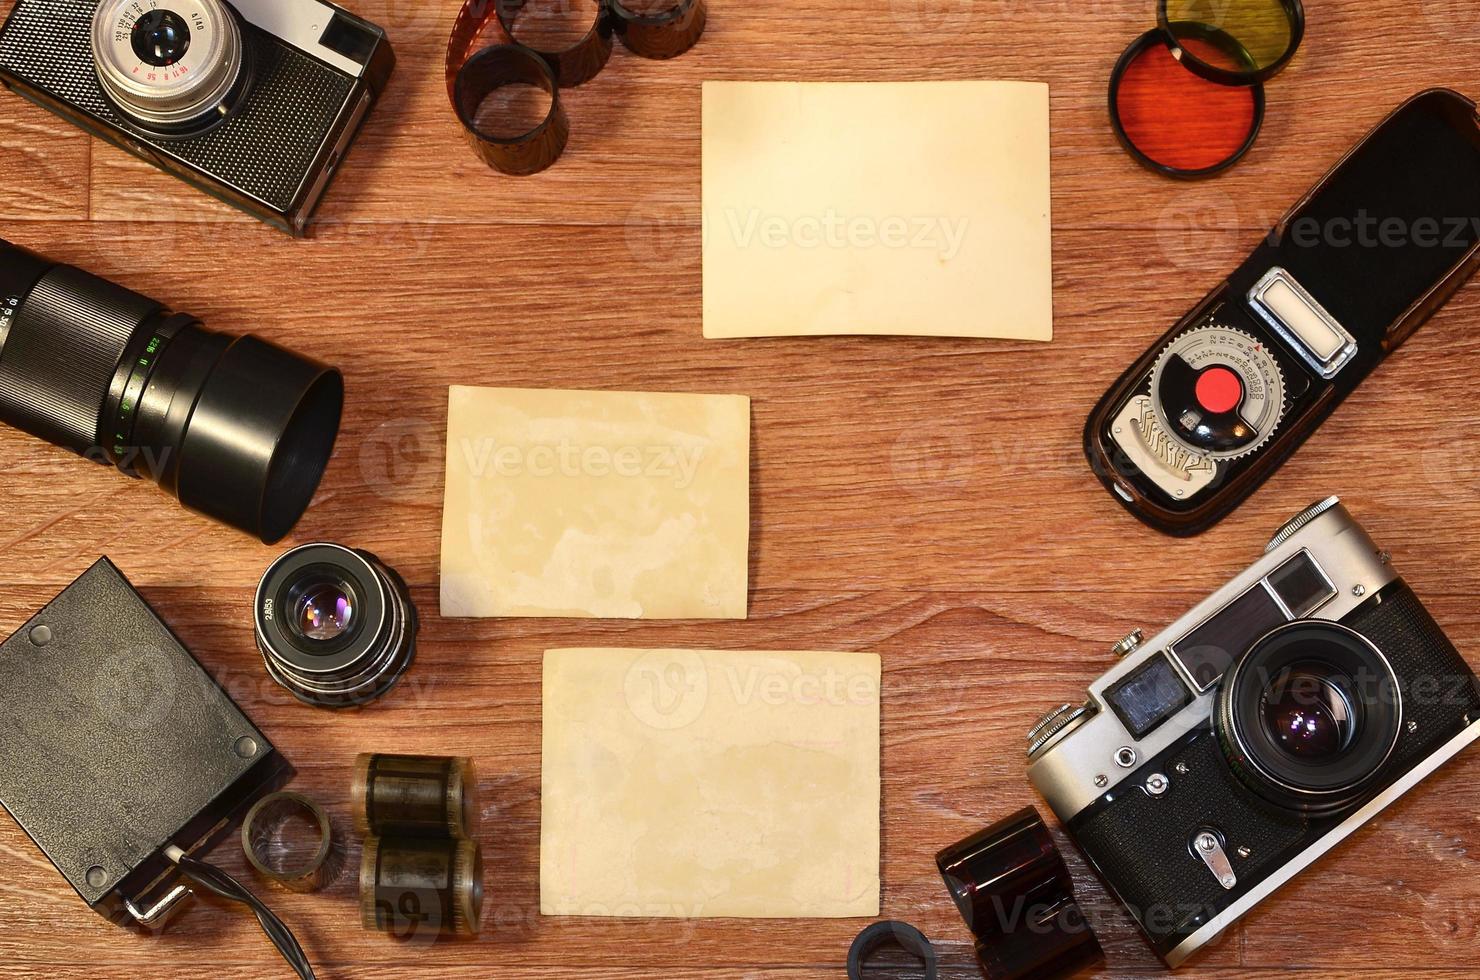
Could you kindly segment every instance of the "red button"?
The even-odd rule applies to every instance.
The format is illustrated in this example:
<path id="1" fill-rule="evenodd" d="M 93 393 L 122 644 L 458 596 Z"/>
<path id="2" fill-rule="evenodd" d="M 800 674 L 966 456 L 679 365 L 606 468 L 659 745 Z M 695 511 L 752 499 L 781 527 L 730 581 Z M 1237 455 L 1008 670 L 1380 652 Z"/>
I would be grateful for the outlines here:
<path id="1" fill-rule="evenodd" d="M 1214 414 L 1223 414 L 1231 411 L 1239 405 L 1243 398 L 1243 388 L 1241 380 L 1235 372 L 1228 368 L 1220 366 L 1215 366 L 1206 370 L 1196 381 L 1196 396 L 1201 406 L 1208 412 Z"/>

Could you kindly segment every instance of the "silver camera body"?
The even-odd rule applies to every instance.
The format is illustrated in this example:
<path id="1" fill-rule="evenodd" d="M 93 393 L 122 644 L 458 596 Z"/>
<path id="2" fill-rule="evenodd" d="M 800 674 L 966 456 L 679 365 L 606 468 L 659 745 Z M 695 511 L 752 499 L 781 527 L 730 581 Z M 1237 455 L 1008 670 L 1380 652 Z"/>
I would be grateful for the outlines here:
<path id="1" fill-rule="evenodd" d="M 1113 648 L 1122 662 L 1090 686 L 1086 703 L 1062 706 L 1046 715 L 1029 735 L 1029 778 L 1168 967 L 1177 967 L 1283 884 L 1364 824 L 1480 736 L 1480 682 L 1362 527 L 1333 496 L 1303 511 L 1278 531 L 1263 557 L 1153 638 L 1136 631 Z"/>

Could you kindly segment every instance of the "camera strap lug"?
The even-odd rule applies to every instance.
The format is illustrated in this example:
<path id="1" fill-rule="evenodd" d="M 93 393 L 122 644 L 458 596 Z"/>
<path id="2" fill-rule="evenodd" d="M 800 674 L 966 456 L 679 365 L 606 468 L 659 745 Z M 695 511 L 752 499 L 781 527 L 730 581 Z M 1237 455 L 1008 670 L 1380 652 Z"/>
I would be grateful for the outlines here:
<path id="1" fill-rule="evenodd" d="M 1203 830 L 1195 837 L 1193 850 L 1203 861 L 1222 887 L 1227 890 L 1232 890 L 1237 884 L 1237 877 L 1217 835 L 1210 831 Z"/>

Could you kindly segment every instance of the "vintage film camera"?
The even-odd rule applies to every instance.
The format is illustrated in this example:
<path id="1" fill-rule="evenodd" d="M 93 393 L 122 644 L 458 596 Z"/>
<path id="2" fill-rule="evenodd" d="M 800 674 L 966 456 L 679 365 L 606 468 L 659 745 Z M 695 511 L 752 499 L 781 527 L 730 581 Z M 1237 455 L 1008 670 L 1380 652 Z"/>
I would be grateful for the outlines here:
<path id="1" fill-rule="evenodd" d="M 1162 960 L 1175 968 L 1278 888 L 1480 736 L 1480 681 L 1365 531 L 1333 496 L 1299 514 L 1275 535 L 1264 557 L 1149 642 L 1137 631 L 1115 646 L 1124 662 L 1091 685 L 1087 702 L 1054 710 L 1030 733 L 1029 776 L 1108 886 L 1129 910 Z"/>
<path id="2" fill-rule="evenodd" d="M 312 0 L 18 0 L 0 33 L 0 81 L 43 107 L 266 222 L 301 236 L 346 152 L 392 73 L 394 57 L 383 30 L 331 4 Z"/>

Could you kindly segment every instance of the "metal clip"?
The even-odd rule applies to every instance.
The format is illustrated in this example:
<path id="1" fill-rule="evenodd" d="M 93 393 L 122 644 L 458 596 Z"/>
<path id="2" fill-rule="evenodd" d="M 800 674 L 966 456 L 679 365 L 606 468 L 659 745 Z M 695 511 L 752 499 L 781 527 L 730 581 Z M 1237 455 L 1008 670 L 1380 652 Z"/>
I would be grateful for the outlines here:
<path id="1" fill-rule="evenodd" d="M 1231 890 L 1237 885 L 1237 877 L 1217 835 L 1206 830 L 1199 833 L 1194 840 L 1194 851 L 1204 862 L 1224 889 Z"/>

